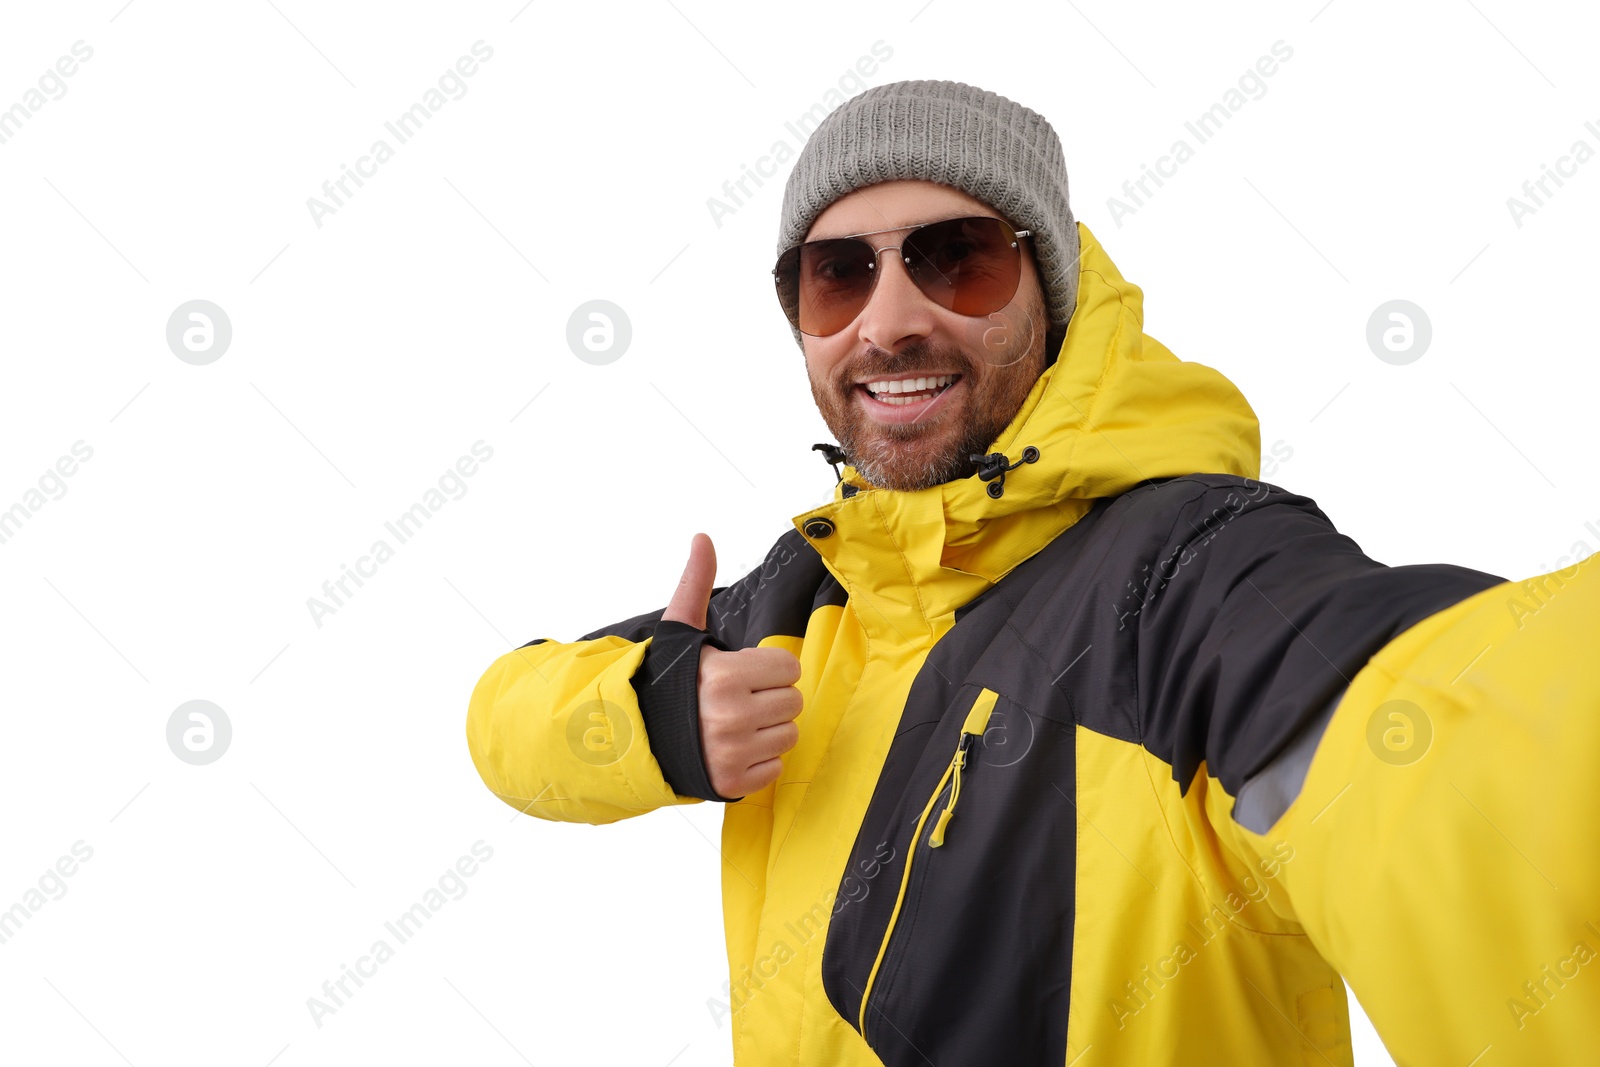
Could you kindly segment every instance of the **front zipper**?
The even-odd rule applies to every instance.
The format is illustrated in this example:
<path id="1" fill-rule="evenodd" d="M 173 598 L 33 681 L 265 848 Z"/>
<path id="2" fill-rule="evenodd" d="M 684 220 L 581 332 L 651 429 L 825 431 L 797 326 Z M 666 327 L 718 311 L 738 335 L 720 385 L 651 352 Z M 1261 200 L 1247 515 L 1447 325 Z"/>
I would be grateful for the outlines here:
<path id="1" fill-rule="evenodd" d="M 899 917 L 908 886 L 918 840 L 929 815 L 943 793 L 946 785 L 953 780 L 949 801 L 940 814 L 928 842 L 930 849 L 944 846 L 946 829 L 953 815 L 960 791 L 961 776 L 972 741 L 983 734 L 999 695 L 991 689 L 983 688 L 966 716 L 955 752 L 919 816 L 911 838 L 912 846 L 908 851 L 899 891 L 877 955 L 864 987 L 858 1019 L 858 1030 L 865 1039 L 866 1009 L 875 979 L 884 960 Z"/>

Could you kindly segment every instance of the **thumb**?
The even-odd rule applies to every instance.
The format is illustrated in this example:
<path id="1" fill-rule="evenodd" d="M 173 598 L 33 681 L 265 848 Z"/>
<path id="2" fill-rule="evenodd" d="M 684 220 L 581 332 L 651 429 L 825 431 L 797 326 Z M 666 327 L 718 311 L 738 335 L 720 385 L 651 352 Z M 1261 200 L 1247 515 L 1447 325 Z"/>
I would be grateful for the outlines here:
<path id="1" fill-rule="evenodd" d="M 716 557 L 711 539 L 703 533 L 696 533 L 691 542 L 689 558 L 679 583 L 662 617 L 662 621 L 677 621 L 687 623 L 701 630 L 705 629 L 707 612 L 716 574 Z"/>

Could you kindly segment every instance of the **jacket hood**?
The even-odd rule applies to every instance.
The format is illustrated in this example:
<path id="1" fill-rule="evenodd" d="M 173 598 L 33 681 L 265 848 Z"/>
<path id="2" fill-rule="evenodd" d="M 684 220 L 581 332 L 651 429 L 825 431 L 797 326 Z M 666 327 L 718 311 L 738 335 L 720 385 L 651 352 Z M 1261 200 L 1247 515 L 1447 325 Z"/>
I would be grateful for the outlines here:
<path id="1" fill-rule="evenodd" d="M 876 614 L 903 640 L 941 628 L 939 621 L 1044 547 L 1086 513 L 1097 499 L 1116 496 L 1148 480 L 1194 473 L 1222 473 L 1257 478 L 1260 458 L 1259 423 L 1247 400 L 1232 382 L 1214 368 L 1181 360 L 1143 330 L 1143 290 L 1123 277 L 1087 226 L 1077 222 L 1082 247 L 1076 305 L 1058 358 L 1042 372 L 1014 418 L 988 449 L 1016 465 L 1004 474 L 1001 496 L 990 496 L 991 484 L 976 474 L 910 493 L 874 487 L 852 466 L 845 464 L 831 502 L 794 517 L 793 522 L 852 596 L 868 606 L 861 619 L 871 632 Z M 1038 450 L 1034 462 L 1021 462 L 1029 447 Z"/>

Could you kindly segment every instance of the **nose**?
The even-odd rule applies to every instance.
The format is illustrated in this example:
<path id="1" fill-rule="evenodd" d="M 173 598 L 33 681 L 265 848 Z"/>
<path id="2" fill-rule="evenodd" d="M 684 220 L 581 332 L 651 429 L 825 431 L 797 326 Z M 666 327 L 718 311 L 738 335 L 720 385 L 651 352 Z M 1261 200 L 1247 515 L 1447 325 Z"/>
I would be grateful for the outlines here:
<path id="1" fill-rule="evenodd" d="M 895 352 L 914 340 L 928 336 L 934 328 L 936 305 L 924 295 L 912 280 L 900 247 L 888 246 L 877 250 L 875 283 L 867 304 L 857 318 L 856 327 L 859 339 L 890 352 Z"/>

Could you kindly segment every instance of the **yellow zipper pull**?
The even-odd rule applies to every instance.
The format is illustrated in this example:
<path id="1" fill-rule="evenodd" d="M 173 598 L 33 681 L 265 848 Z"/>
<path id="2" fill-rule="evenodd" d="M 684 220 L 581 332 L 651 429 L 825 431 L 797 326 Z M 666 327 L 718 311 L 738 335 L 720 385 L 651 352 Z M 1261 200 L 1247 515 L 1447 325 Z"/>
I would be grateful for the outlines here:
<path id="1" fill-rule="evenodd" d="M 937 848 L 943 845 L 946 827 L 953 815 L 953 811 L 959 796 L 961 780 L 961 771 L 964 766 L 967 747 L 972 735 L 964 733 L 952 762 L 953 783 L 949 801 L 939 816 L 929 840 L 930 847 Z"/>
<path id="2" fill-rule="evenodd" d="M 929 840 L 930 847 L 937 848 L 943 846 L 946 830 L 959 796 L 961 781 L 961 771 L 964 767 L 968 749 L 974 738 L 983 735 L 998 697 L 998 693 L 986 688 L 981 691 L 974 705 L 969 711 L 951 765 L 953 780 L 949 801 L 939 816 Z"/>

